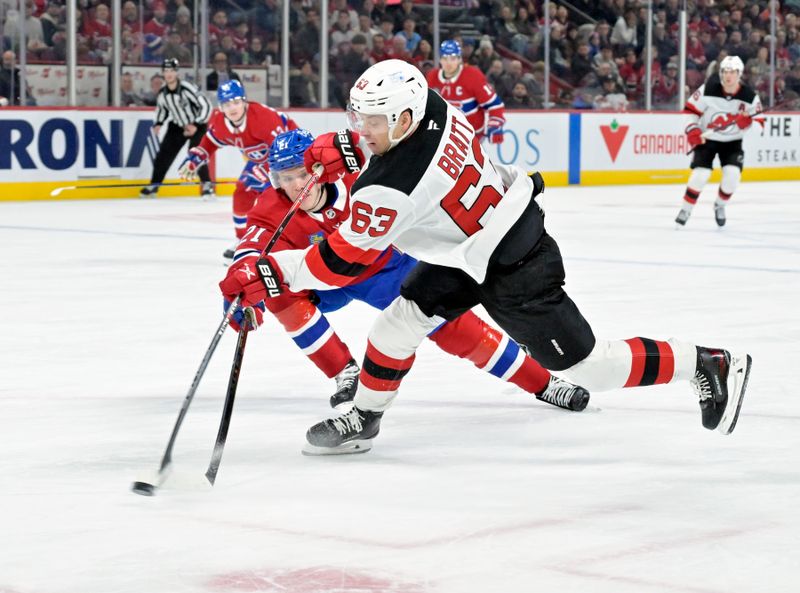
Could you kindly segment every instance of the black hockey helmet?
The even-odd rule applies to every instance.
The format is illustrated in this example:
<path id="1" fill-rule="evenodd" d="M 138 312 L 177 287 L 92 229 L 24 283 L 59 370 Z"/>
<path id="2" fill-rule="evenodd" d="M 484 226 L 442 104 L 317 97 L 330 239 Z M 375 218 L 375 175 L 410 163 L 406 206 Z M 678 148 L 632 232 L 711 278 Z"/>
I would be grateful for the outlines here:
<path id="1" fill-rule="evenodd" d="M 174 58 L 168 58 L 163 60 L 161 69 L 164 70 L 169 69 L 178 70 L 179 66 L 178 60 Z"/>

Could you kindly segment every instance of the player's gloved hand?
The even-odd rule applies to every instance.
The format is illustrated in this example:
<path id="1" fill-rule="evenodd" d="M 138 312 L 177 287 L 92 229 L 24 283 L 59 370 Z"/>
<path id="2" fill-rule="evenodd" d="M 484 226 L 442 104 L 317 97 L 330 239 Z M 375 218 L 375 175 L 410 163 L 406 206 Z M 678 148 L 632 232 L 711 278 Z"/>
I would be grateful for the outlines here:
<path id="1" fill-rule="evenodd" d="M 304 153 L 304 164 L 308 172 L 313 174 L 313 168 L 316 163 L 322 164 L 324 171 L 320 177 L 321 183 L 333 183 L 345 174 L 359 172 L 363 166 L 366 159 L 358 144 L 360 138 L 359 134 L 346 129 L 335 132 L 319 135 Z"/>
<path id="2" fill-rule="evenodd" d="M 532 194 L 533 199 L 538 195 L 544 192 L 545 188 L 545 184 L 544 180 L 542 176 L 538 171 L 533 173 L 529 173 L 528 175 L 531 179 L 533 183 L 534 187 Z"/>
<path id="3" fill-rule="evenodd" d="M 241 174 L 239 180 L 245 187 L 248 190 L 260 193 L 266 190 L 270 186 L 270 182 L 267 171 L 259 164 L 250 161 Z"/>
<path id="4" fill-rule="evenodd" d="M 277 262 L 272 257 L 268 256 L 258 260 L 256 267 L 262 282 L 262 287 L 265 292 L 266 298 L 272 298 L 277 297 L 289 288 L 283 281 L 283 275 Z"/>
<path id="5" fill-rule="evenodd" d="M 702 135 L 702 131 L 699 126 L 693 124 L 688 126 L 685 131 L 690 147 L 693 148 L 701 144 L 705 143 L 705 139 Z"/>
<path id="6" fill-rule="evenodd" d="M 180 177 L 185 180 L 190 181 L 196 180 L 198 177 L 198 169 L 207 163 L 209 155 L 205 150 L 199 147 L 195 147 L 190 149 L 188 154 L 179 167 L 178 172 Z"/>
<path id="7" fill-rule="evenodd" d="M 240 304 L 234 312 L 229 323 L 230 327 L 238 332 L 240 329 L 245 319 L 244 310 Z M 251 324 L 250 331 L 256 330 L 263 322 L 263 314 L 265 310 L 265 306 L 263 301 L 251 306 L 255 314 L 254 325 Z M 223 302 L 223 308 L 226 315 L 231 305 L 231 301 L 226 298 Z"/>
<path id="8" fill-rule="evenodd" d="M 753 117 L 748 113 L 743 111 L 737 114 L 734 120 L 736 124 L 740 129 L 744 130 L 751 126 L 753 121 Z"/>
<path id="9" fill-rule="evenodd" d="M 503 130 L 504 120 L 498 117 L 489 117 L 486 134 L 490 142 L 494 144 L 498 144 L 503 142 Z"/>
<path id="10" fill-rule="evenodd" d="M 258 258 L 255 254 L 241 259 L 234 263 L 228 268 L 226 276 L 219 284 L 223 296 L 228 302 L 232 302 L 235 297 L 242 294 L 241 304 L 245 306 L 252 306 L 264 300 L 267 293 L 256 269 Z"/>

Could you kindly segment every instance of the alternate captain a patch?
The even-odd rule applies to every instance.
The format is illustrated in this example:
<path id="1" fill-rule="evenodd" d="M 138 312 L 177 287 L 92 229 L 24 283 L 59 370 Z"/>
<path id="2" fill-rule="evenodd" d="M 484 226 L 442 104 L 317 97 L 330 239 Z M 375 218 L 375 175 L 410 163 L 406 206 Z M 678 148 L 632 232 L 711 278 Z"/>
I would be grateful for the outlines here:
<path id="1" fill-rule="evenodd" d="M 319 231 L 308 236 L 310 245 L 314 245 L 322 243 L 325 239 L 325 235 L 323 231 Z"/>

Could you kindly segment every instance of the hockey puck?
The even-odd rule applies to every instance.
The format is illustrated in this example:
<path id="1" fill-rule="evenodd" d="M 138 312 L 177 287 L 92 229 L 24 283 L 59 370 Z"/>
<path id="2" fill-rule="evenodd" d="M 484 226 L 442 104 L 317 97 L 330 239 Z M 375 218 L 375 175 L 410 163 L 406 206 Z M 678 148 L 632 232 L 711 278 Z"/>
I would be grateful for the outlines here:
<path id="1" fill-rule="evenodd" d="M 137 481 L 133 483 L 131 488 L 134 493 L 144 496 L 154 496 L 156 487 L 152 484 L 145 482 Z"/>

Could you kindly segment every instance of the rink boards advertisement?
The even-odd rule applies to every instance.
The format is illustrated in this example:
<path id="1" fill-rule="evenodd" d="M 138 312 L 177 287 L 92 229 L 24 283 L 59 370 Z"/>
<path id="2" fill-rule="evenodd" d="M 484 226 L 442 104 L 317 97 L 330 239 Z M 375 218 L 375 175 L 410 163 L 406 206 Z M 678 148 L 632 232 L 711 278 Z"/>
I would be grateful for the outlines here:
<path id="1" fill-rule="evenodd" d="M 86 199 L 137 196 L 139 187 L 92 189 L 93 185 L 127 186 L 148 182 L 159 141 L 152 131 L 153 109 L 67 108 L 34 109 L 5 108 L 0 115 L 0 200 L 51 199 L 52 191 L 72 185 L 79 187 L 58 193 L 58 199 Z M 649 183 L 684 183 L 688 177 L 688 149 L 683 132 L 687 118 L 680 114 L 533 112 L 509 111 L 503 144 L 483 144 L 492 161 L 543 172 L 549 185 Z M 764 129 L 754 126 L 745 137 L 745 180 L 799 180 L 800 176 L 800 114 L 767 114 Z M 289 110 L 290 117 L 316 134 L 346 127 L 344 112 L 331 110 Z M 218 181 L 235 181 L 244 163 L 239 151 L 227 147 L 217 152 L 211 167 Z M 200 191 L 193 186 L 163 186 L 159 196 L 197 195 Z M 172 164 L 165 182 L 178 183 L 177 168 L 185 155 L 185 147 Z M 217 186 L 219 195 L 232 193 L 233 184 Z"/>
<path id="2" fill-rule="evenodd" d="M 691 156 L 686 155 L 690 149 L 684 131 L 690 116 L 680 114 L 636 113 L 589 113 L 581 115 L 580 140 L 580 174 L 578 183 L 589 185 L 633 183 L 684 183 L 688 178 Z M 756 123 L 747 130 L 743 144 L 745 155 L 743 181 L 800 180 L 800 114 L 766 113 L 763 127 Z M 720 163 L 716 159 L 713 179 L 718 179 Z"/>

